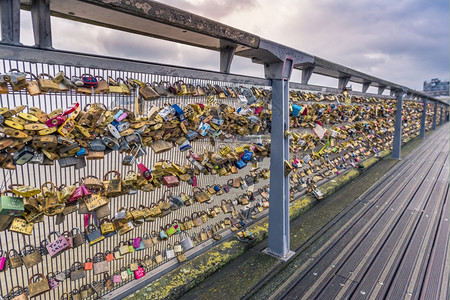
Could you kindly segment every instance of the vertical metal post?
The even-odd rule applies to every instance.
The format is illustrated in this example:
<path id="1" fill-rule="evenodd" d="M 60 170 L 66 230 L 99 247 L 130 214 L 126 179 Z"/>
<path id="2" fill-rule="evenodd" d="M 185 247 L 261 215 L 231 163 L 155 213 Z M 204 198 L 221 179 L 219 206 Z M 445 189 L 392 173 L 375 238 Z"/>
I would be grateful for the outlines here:
<path id="1" fill-rule="evenodd" d="M 279 257 L 285 257 L 289 252 L 290 247 L 289 238 L 290 233 L 289 222 L 289 183 L 288 178 L 284 174 L 284 161 L 289 159 L 289 139 L 284 137 L 284 131 L 288 129 L 289 123 L 288 115 L 289 111 L 288 101 L 289 97 L 289 80 L 283 79 L 272 79 L 272 111 L 271 144 L 271 157 L 270 168 L 271 172 L 270 181 L 270 198 L 271 206 L 269 212 L 268 252 Z"/>
<path id="2" fill-rule="evenodd" d="M 437 105 L 438 107 L 436 100 L 434 103 L 434 110 L 433 117 L 432 130 L 435 130 L 436 129 L 437 113 Z"/>
<path id="3" fill-rule="evenodd" d="M 1 42 L 7 44 L 21 45 L 20 44 L 20 0 L 0 0 L 1 22 L 1 32 L 2 38 Z"/>
<path id="4" fill-rule="evenodd" d="M 402 90 L 397 90 L 396 93 L 396 108 L 395 123 L 394 127 L 395 129 L 394 134 L 393 145 L 392 158 L 395 159 L 400 159 L 401 153 L 402 130 L 402 111 L 403 99 L 404 91 Z"/>
<path id="5" fill-rule="evenodd" d="M 427 104 L 428 100 L 426 97 L 423 101 L 423 109 L 421 119 L 420 133 L 419 136 L 420 138 L 424 138 L 425 136 L 425 128 L 426 118 Z"/>
<path id="6" fill-rule="evenodd" d="M 51 22 L 50 21 L 50 0 L 33 0 L 31 7 L 31 11 L 33 28 L 35 43 L 36 46 L 42 48 L 52 48 Z"/>
<path id="7" fill-rule="evenodd" d="M 290 249 L 289 198 L 289 177 L 285 175 L 284 161 L 289 161 L 289 137 L 285 135 L 285 131 L 289 129 L 289 81 L 295 61 L 290 57 L 286 57 L 284 61 L 270 64 L 265 64 L 265 77 L 272 80 L 272 105 L 271 138 L 271 153 L 270 168 L 271 172 L 270 181 L 270 204 L 269 217 L 268 240 L 268 247 L 263 252 L 283 260 L 289 259 L 294 253 Z"/>
<path id="8" fill-rule="evenodd" d="M 440 109 L 440 120 L 439 125 L 442 125 L 443 123 L 443 112 L 444 114 L 443 108 L 444 108 L 441 104 Z"/>

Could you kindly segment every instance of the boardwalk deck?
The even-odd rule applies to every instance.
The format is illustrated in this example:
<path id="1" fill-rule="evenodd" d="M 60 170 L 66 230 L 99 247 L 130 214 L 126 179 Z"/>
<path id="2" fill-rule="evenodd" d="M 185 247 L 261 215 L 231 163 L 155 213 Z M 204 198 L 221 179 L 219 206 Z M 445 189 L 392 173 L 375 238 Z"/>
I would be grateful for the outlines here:
<path id="1" fill-rule="evenodd" d="M 352 215 L 345 224 L 325 243 L 317 247 L 315 252 L 309 254 L 313 261 L 305 270 L 294 279 L 289 287 L 279 298 L 288 299 L 449 299 L 448 283 L 449 261 L 449 197 L 449 126 L 442 126 L 424 143 L 406 157 L 359 199 L 364 204 L 359 211 L 351 210 Z"/>

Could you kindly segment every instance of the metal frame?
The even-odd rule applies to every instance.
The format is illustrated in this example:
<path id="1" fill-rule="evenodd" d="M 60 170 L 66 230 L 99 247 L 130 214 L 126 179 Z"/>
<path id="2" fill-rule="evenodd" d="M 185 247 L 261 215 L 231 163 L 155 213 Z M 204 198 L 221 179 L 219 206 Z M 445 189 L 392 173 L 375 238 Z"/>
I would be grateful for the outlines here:
<path id="1" fill-rule="evenodd" d="M 394 129 L 395 127 L 393 144 L 392 157 L 394 159 L 400 159 L 401 153 L 402 128 L 402 115 L 403 99 L 405 91 L 403 90 L 398 90 L 400 91 L 396 91 L 396 109 L 395 122 Z"/>
<path id="2" fill-rule="evenodd" d="M 423 101 L 423 108 L 420 127 L 420 132 L 419 136 L 420 138 L 424 138 L 425 136 L 425 126 L 427 110 L 428 99 L 426 98 L 424 98 Z"/>
<path id="3" fill-rule="evenodd" d="M 342 91 L 350 81 L 362 84 L 362 91 L 360 95 L 365 95 L 370 86 L 377 87 L 379 97 L 389 88 L 391 96 L 397 95 L 397 111 L 394 136 L 394 145 L 393 158 L 399 158 L 401 150 L 401 113 L 403 94 L 407 93 L 414 97 L 424 97 L 424 94 L 405 87 L 358 71 L 274 42 L 263 39 L 257 36 L 155 1 L 147 0 L 137 3 L 125 0 L 67 0 L 63 1 L 35 0 L 20 0 L 21 8 L 31 10 L 36 47 L 48 49 L 52 47 L 50 15 L 122 30 L 213 50 L 220 51 L 220 73 L 203 71 L 196 69 L 172 67 L 126 60 L 120 60 L 68 52 L 34 49 L 26 47 L 1 46 L 1 58 L 8 59 L 40 61 L 55 64 L 90 65 L 104 69 L 120 69 L 138 72 L 232 82 L 238 82 L 242 84 L 272 85 L 274 109 L 272 133 L 273 143 L 272 153 L 279 153 L 271 157 L 273 174 L 284 174 L 283 159 L 287 158 L 288 139 L 283 137 L 288 113 L 288 88 L 294 86 L 317 90 L 317 86 L 306 85 L 313 74 L 317 74 L 339 79 L 337 88 L 324 87 L 321 91 Z M 278 181 L 274 183 L 271 195 L 273 199 L 282 199 L 271 206 L 271 229 L 269 235 L 269 251 L 280 257 L 286 257 L 289 247 L 288 213 L 286 215 L 288 196 L 288 183 L 283 176 L 275 176 Z M 18 15 L 17 0 L 3 0 L 2 9 L 6 7 L 2 16 L 2 42 L 8 44 L 18 44 L 19 40 L 20 21 Z M 263 64 L 267 79 L 256 78 L 229 74 L 234 54 L 249 58 L 255 63 Z M 302 71 L 301 84 L 289 84 L 289 78 L 280 78 L 280 66 L 287 56 L 292 57 L 293 67 Z M 433 130 L 436 126 L 437 104 L 442 102 L 435 98 L 430 98 L 435 104 Z M 273 223 L 282 221 L 281 227 Z M 281 240 L 281 247 L 276 246 L 279 239 Z"/>

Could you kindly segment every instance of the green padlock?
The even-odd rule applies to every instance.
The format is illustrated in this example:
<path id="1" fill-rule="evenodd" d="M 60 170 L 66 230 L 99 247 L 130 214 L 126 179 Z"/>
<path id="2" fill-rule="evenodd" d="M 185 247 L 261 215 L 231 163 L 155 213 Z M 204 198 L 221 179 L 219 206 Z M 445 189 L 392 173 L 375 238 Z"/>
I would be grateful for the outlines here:
<path id="1" fill-rule="evenodd" d="M 132 272 L 131 270 L 128 266 L 127 271 L 128 276 L 132 275 L 133 274 L 133 270 Z"/>
<path id="2" fill-rule="evenodd" d="M 135 251 L 135 250 L 132 244 L 133 244 L 133 239 L 129 240 L 128 243 L 129 253 L 131 253 Z"/>
<path id="3" fill-rule="evenodd" d="M 2 191 L 0 199 L 0 215 L 20 216 L 22 215 L 24 211 L 24 207 L 23 200 L 21 197 L 11 196 L 5 196 L 5 194 L 9 192 L 9 193 L 14 194 L 12 191 L 8 190 L 6 191 Z"/>

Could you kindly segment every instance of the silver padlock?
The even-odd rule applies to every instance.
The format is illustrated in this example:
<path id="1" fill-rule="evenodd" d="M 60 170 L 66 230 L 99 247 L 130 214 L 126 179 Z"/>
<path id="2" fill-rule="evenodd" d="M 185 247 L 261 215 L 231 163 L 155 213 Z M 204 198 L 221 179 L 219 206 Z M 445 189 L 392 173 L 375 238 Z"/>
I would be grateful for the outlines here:
<path id="1" fill-rule="evenodd" d="M 128 122 L 125 122 L 118 124 L 116 127 L 118 131 L 118 132 L 122 132 L 128 129 L 130 125 L 130 123 Z"/>
<path id="2" fill-rule="evenodd" d="M 175 258 L 175 254 L 174 250 L 171 245 L 167 245 L 169 246 L 168 247 L 170 246 L 170 248 L 166 249 L 166 256 L 168 260 Z"/>
<path id="3" fill-rule="evenodd" d="M 135 161 L 136 163 L 137 154 L 138 154 L 141 147 L 140 145 L 136 145 L 138 146 L 134 146 L 134 147 L 129 155 L 125 156 L 122 161 L 122 164 L 125 165 L 130 165 L 128 166 L 134 165 Z"/>
<path id="4" fill-rule="evenodd" d="M 162 120 L 166 121 L 166 122 L 171 120 L 176 114 L 176 113 L 175 109 L 171 106 L 166 106 L 160 111 L 159 111 L 158 115 L 159 115 L 164 119 Z"/>
<path id="5" fill-rule="evenodd" d="M 44 153 L 40 152 L 35 152 L 32 158 L 28 163 L 39 164 L 41 164 L 43 162 L 44 158 Z"/>
<path id="6" fill-rule="evenodd" d="M 192 240 L 186 232 L 183 232 L 185 236 L 180 242 L 182 247 L 184 251 L 187 251 L 193 248 L 194 248 L 194 244 Z"/>
<path id="7" fill-rule="evenodd" d="M 117 139 L 120 139 L 121 137 L 119 132 L 115 126 L 111 124 L 108 124 L 107 127 L 108 131 L 112 134 L 111 135 Z"/>

